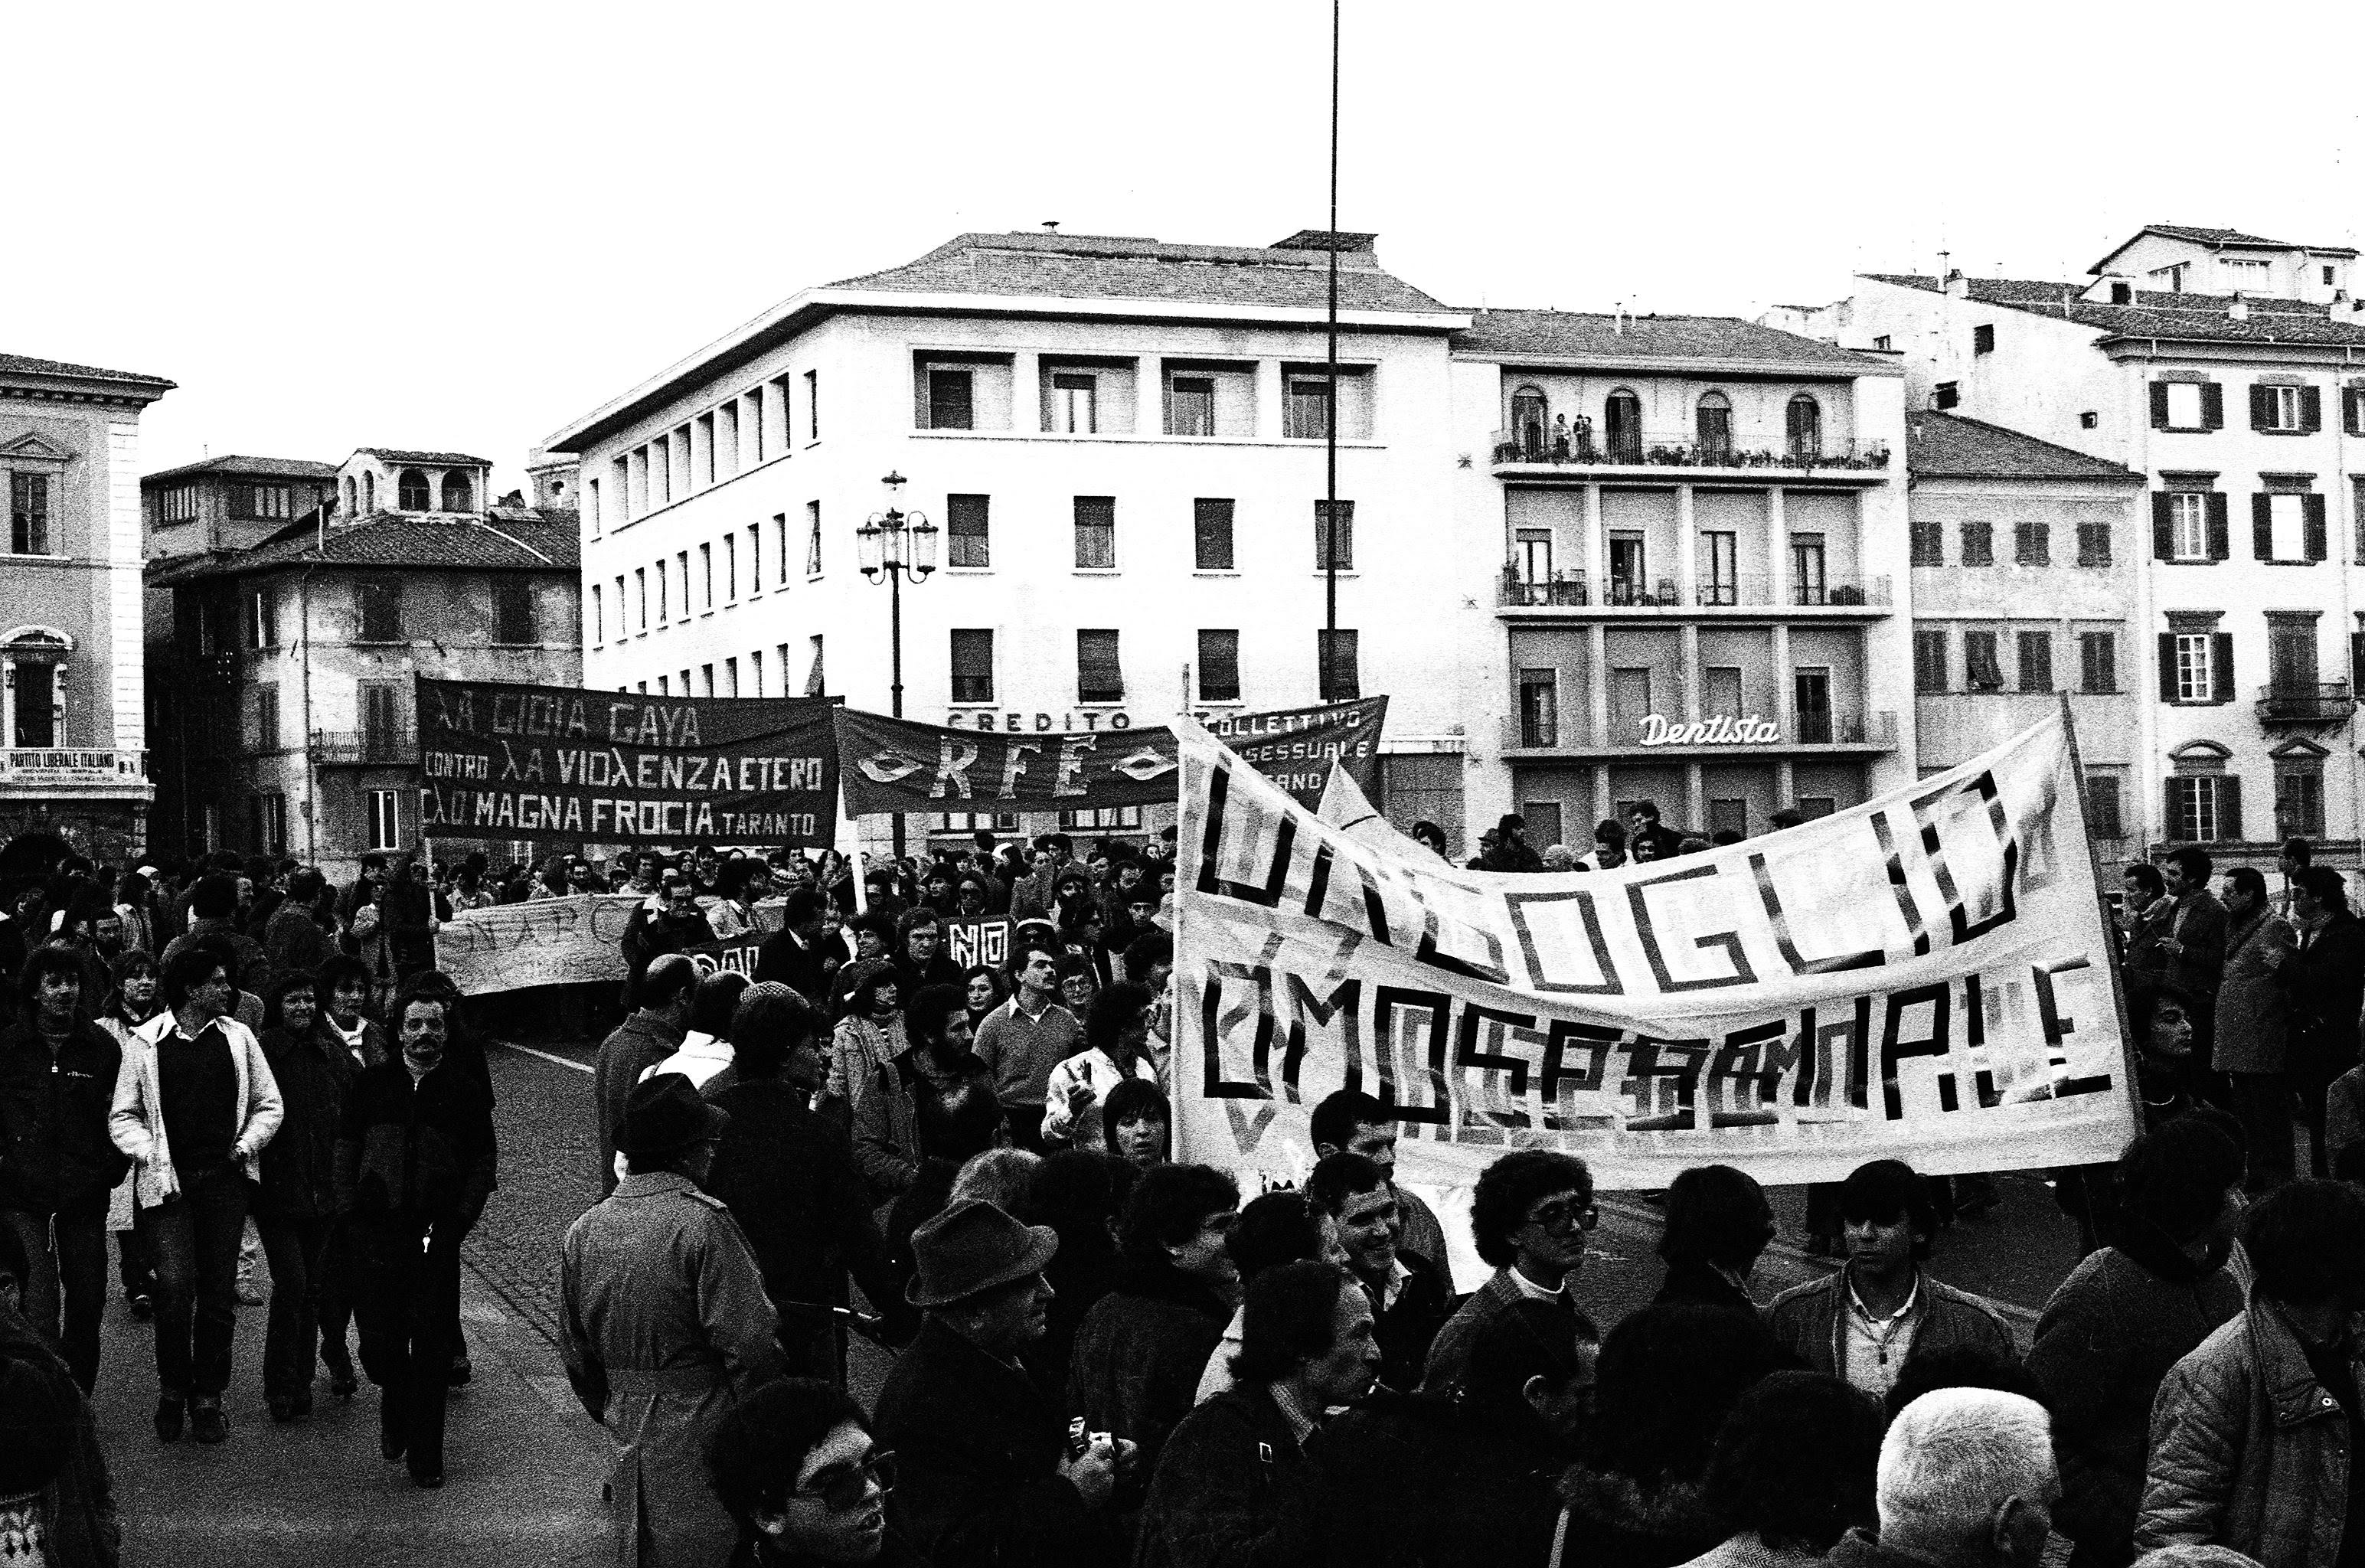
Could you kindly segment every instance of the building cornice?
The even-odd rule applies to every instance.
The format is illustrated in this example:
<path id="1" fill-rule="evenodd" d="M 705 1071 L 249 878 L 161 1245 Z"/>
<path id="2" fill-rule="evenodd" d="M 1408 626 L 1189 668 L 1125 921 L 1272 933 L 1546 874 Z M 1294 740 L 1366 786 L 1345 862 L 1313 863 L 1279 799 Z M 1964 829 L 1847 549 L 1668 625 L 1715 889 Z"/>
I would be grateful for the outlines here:
<path id="1" fill-rule="evenodd" d="M 1885 365 L 1843 366 L 1825 362 L 1803 361 L 1698 359 L 1676 356 L 1620 358 L 1457 352 L 1451 356 L 1456 361 L 1544 370 L 1575 370 L 1600 374 L 1669 375 L 1731 379 L 1850 381 L 1866 376 L 1904 377 L 1903 367 Z"/>

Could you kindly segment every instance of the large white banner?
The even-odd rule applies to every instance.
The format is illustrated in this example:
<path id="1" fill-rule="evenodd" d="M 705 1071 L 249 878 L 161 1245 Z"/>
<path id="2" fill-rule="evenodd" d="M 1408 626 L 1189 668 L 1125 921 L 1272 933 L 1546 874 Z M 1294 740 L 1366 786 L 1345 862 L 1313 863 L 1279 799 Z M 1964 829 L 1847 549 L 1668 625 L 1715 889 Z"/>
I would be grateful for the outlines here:
<path id="1" fill-rule="evenodd" d="M 466 912 L 442 924 L 435 936 L 437 964 L 466 995 L 545 985 L 623 981 L 628 976 L 621 945 L 635 906 L 646 901 L 642 894 L 593 894 L 530 902 Z M 758 934 L 768 935 L 780 928 L 785 904 L 776 898 L 753 906 Z M 726 950 L 714 952 L 709 965 L 752 970 L 752 957 Z M 758 937 L 741 938 L 742 945 L 752 946 Z"/>
<path id="2" fill-rule="evenodd" d="M 1866 1160 L 1894 1156 L 1933 1174 L 2111 1160 L 2136 1129 L 2115 989 L 2066 723 L 2057 714 L 1977 760 L 1861 807 L 1724 849 L 1603 873 L 1510 876 L 1460 870 L 1395 834 L 1330 825 L 1183 720 L 1175 1057 L 1171 1070 L 1180 1157 L 1295 1181 L 1311 1166 L 1310 1110 L 1334 1089 L 1358 1086 L 1391 1104 L 1399 1119 L 1399 1179 L 1460 1187 L 1509 1147 L 1555 1147 L 1585 1157 L 1602 1190 L 1662 1188 L 1682 1168 L 1724 1161 L 1773 1184 L 1839 1180 Z"/>

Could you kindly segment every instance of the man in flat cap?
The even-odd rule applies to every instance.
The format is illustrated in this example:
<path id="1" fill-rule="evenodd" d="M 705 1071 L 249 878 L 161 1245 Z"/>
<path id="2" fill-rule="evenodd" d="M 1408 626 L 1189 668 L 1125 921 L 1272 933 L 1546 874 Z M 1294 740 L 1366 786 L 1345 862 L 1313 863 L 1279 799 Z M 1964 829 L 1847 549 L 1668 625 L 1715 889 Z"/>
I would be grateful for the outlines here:
<path id="1" fill-rule="evenodd" d="M 787 1369 L 755 1254 L 724 1204 L 700 1191 L 728 1114 L 705 1103 L 686 1075 L 663 1072 L 632 1087 L 616 1140 L 628 1170 L 610 1196 L 574 1223 L 563 1243 L 562 1328 L 569 1380 L 588 1410 L 625 1442 L 612 1487 L 618 1519 L 617 1562 L 628 1568 L 722 1568 L 734 1550 L 737 1530 L 707 1485 L 704 1450 L 724 1414 L 741 1398 Z"/>
<path id="2" fill-rule="evenodd" d="M 880 1394 L 874 1424 L 879 1443 L 899 1456 L 899 1482 L 888 1503 L 891 1524 L 937 1568 L 1022 1562 L 1050 1568 L 1104 1561 L 1115 1550 L 1110 1504 L 1120 1464 L 1134 1445 L 1094 1433 L 1071 1443 L 1054 1383 L 1038 1380 L 1025 1354 L 1046 1333 L 1046 1310 L 1054 1292 L 1042 1274 L 1059 1242 L 1050 1227 L 1023 1224 L 992 1203 L 969 1199 L 954 1204 L 913 1233 L 917 1271 L 906 1297 L 926 1314 L 917 1338 L 899 1360 Z"/>

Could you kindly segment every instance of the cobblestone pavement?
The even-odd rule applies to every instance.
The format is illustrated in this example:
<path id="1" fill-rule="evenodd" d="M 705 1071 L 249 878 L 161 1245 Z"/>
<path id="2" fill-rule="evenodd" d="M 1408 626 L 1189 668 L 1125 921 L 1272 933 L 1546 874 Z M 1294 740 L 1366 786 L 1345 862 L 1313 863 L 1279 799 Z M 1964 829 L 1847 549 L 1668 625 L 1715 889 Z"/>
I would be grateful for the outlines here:
<path id="1" fill-rule="evenodd" d="M 496 1130 L 499 1151 L 499 1186 L 478 1226 L 463 1245 L 463 1260 L 492 1292 L 555 1346 L 558 1338 L 559 1247 L 568 1226 L 601 1197 L 589 1065 L 596 1044 L 537 1041 L 526 1046 L 495 1046 L 487 1052 L 496 1097 Z"/>

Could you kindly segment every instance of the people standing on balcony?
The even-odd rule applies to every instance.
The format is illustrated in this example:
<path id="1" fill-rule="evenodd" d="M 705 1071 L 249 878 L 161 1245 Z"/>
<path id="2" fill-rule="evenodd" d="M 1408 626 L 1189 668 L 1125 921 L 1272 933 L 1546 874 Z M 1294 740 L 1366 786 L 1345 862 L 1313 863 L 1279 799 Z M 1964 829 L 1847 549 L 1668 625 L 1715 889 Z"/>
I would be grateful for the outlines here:
<path id="1" fill-rule="evenodd" d="M 1552 457 L 1557 461 L 1565 461 L 1572 455 L 1572 436 L 1568 420 L 1564 412 L 1554 416 L 1551 448 Z"/>

